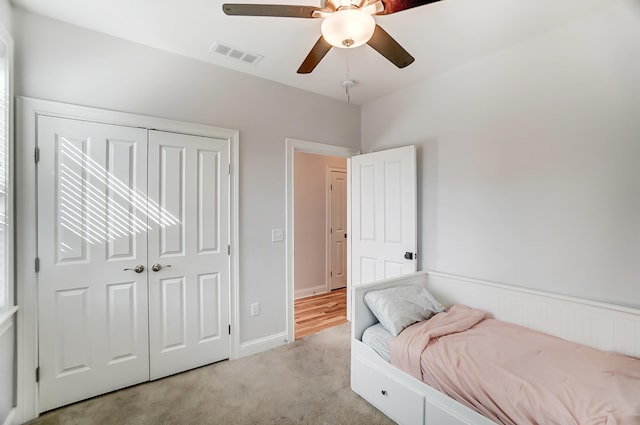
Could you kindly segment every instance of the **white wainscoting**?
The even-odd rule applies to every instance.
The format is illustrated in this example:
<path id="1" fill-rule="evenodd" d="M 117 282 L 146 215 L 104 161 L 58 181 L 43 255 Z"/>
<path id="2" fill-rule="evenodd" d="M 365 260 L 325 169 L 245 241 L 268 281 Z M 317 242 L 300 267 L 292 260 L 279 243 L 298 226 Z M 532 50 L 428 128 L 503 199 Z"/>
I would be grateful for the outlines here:
<path id="1" fill-rule="evenodd" d="M 606 351 L 613 351 L 640 358 L 640 309 L 560 295 L 513 286 L 433 272 L 427 272 L 427 287 L 442 303 L 448 306 L 455 303 L 459 303 L 490 312 L 495 318 L 525 326 L 569 340 Z"/>

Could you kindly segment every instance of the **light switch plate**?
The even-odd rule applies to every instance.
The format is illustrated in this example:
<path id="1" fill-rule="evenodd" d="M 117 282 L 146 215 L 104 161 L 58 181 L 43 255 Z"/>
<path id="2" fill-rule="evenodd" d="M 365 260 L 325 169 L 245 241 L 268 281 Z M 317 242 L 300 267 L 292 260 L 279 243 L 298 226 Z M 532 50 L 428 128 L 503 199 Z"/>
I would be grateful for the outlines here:
<path id="1" fill-rule="evenodd" d="M 283 241 L 284 239 L 284 230 L 279 228 L 280 229 L 272 229 L 272 242 L 276 242 Z"/>

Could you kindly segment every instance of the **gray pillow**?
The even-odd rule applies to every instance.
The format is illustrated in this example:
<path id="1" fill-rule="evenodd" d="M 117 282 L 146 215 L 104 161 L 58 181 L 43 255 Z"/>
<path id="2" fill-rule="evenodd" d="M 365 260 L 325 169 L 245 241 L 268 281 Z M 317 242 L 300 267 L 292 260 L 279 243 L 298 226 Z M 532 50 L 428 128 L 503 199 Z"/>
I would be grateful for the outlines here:
<path id="1" fill-rule="evenodd" d="M 375 290 L 367 292 L 364 297 L 364 302 L 376 317 L 381 324 L 395 337 L 406 327 L 412 324 L 429 318 L 436 313 L 444 311 L 444 307 L 424 288 L 420 286 L 408 285 L 379 290 Z"/>

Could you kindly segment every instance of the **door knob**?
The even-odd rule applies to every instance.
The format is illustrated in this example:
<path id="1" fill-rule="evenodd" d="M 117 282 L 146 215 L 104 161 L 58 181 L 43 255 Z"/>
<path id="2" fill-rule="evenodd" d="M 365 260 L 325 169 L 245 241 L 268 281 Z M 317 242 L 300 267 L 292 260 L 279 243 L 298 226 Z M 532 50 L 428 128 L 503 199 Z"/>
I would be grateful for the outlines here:
<path id="1" fill-rule="evenodd" d="M 136 267 L 132 269 L 130 268 L 125 268 L 124 271 L 134 271 L 137 273 L 142 273 L 145 269 L 145 267 L 143 265 L 139 264 L 135 266 Z"/>
<path id="2" fill-rule="evenodd" d="M 155 272 L 157 272 L 164 268 L 172 267 L 170 266 L 172 265 L 168 265 L 162 266 L 162 265 L 158 263 L 154 263 L 152 266 L 152 270 Z"/>

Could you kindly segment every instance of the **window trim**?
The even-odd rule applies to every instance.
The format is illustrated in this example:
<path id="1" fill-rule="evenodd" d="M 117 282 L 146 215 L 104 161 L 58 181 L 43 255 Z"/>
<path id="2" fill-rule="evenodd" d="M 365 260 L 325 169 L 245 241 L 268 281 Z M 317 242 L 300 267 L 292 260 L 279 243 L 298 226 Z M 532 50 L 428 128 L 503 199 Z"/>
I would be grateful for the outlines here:
<path id="1" fill-rule="evenodd" d="M 14 201 L 15 191 L 15 165 L 14 118 L 13 86 L 14 76 L 14 44 L 13 39 L 4 25 L 0 22 L 0 41 L 5 47 L 5 66 L 6 80 L 5 84 L 6 94 L 7 122 L 5 135 L 7 152 L 6 165 L 6 211 L 6 246 L 5 250 L 6 272 L 6 286 L 0 290 L 7 291 L 5 305 L 0 305 L 1 318 L 5 316 L 12 317 L 17 309 L 14 257 L 15 251 L 15 205 Z"/>

